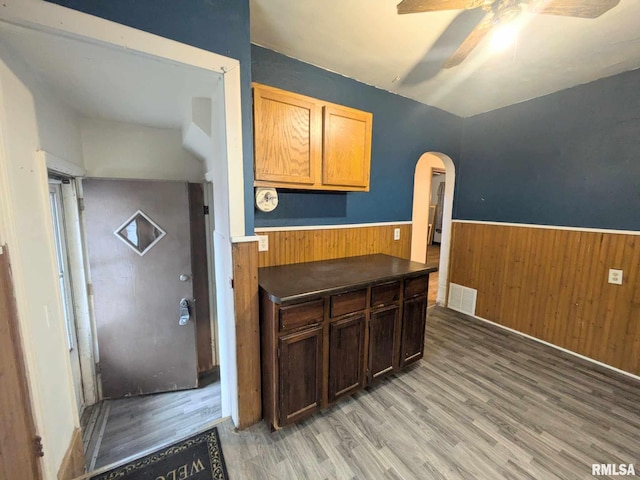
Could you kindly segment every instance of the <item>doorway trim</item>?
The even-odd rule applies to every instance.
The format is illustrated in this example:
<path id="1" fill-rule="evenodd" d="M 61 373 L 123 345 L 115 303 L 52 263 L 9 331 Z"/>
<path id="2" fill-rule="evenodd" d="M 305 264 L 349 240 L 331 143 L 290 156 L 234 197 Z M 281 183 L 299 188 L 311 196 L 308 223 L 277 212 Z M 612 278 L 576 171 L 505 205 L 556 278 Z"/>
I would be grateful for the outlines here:
<path id="1" fill-rule="evenodd" d="M 414 186 L 412 224 L 411 259 L 415 261 L 426 262 L 426 254 L 428 230 L 428 222 L 423 220 L 427 218 L 431 196 L 432 170 L 444 169 L 446 177 L 440 255 L 438 275 L 438 291 L 436 301 L 437 305 L 446 306 L 447 300 L 447 291 L 449 271 L 453 202 L 455 187 L 455 166 L 452 159 L 448 155 L 438 152 L 426 152 L 419 159 L 416 165 L 414 177 Z"/>
<path id="2" fill-rule="evenodd" d="M 85 406 L 93 404 L 100 400 L 99 395 L 95 368 L 97 360 L 95 356 L 94 333 L 87 286 L 90 282 L 88 278 L 88 267 L 86 261 L 86 248 L 83 241 L 84 236 L 78 204 L 80 189 L 79 179 L 86 175 L 85 169 L 53 154 L 44 150 L 37 150 L 36 155 L 39 159 L 39 167 L 49 174 L 59 175 L 70 179 L 69 183 L 61 185 L 62 190 L 64 214 L 64 225 L 67 237 L 67 249 L 71 280 L 71 285 L 75 314 L 77 338 L 80 362 L 81 382 Z M 74 384 L 74 389 L 79 386 Z M 80 416 L 83 410 L 79 410 Z"/>

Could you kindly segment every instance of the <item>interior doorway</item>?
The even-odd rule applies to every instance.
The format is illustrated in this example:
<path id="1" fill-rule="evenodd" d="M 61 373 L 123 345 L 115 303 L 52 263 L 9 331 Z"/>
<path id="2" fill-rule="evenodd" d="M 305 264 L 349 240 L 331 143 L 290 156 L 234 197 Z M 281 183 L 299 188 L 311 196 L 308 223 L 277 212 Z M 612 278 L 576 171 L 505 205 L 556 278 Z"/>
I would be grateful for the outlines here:
<path id="1" fill-rule="evenodd" d="M 76 286 L 85 292 L 85 297 L 73 295 L 62 288 L 61 305 L 73 305 L 86 312 L 78 329 L 84 336 L 76 341 L 69 335 L 65 346 L 88 343 L 87 355 L 82 357 L 92 368 L 82 369 L 82 378 L 75 382 L 78 406 L 72 410 L 81 414 L 85 403 L 99 405 L 85 412 L 81 425 L 96 432 L 104 448 L 111 423 L 127 444 L 117 440 L 124 449 L 103 462 L 120 461 L 166 445 L 206 428 L 223 417 L 231 415 L 236 399 L 237 386 L 229 384 L 229 378 L 235 378 L 235 344 L 226 345 L 227 356 L 221 355 L 217 341 L 233 343 L 234 337 L 218 335 L 219 302 L 226 303 L 224 321 L 234 324 L 233 292 L 228 285 L 232 233 L 238 235 L 238 225 L 244 226 L 241 201 L 230 206 L 229 196 L 242 196 L 242 176 L 234 173 L 233 182 L 229 180 L 227 163 L 241 166 L 239 125 L 239 80 L 237 67 L 208 52 L 191 53 L 195 63 L 222 65 L 218 71 L 138 51 L 129 43 L 126 48 L 113 48 L 103 41 L 84 41 L 79 36 L 50 33 L 56 28 L 39 30 L 0 22 L 0 37 L 7 52 L 2 58 L 19 73 L 20 79 L 36 100 L 35 114 L 41 137 L 57 152 L 72 151 L 71 160 L 41 150 L 37 156 L 51 173 L 63 174 L 64 180 L 56 181 L 50 192 L 53 236 L 64 247 L 56 229 L 63 231 L 67 221 L 78 233 L 69 270 L 78 269 Z M 93 398 L 84 396 L 82 386 L 94 382 L 99 375 L 100 349 L 95 313 L 95 283 L 86 247 L 86 228 L 81 213 L 85 208 L 82 186 L 82 177 L 115 178 L 130 182 L 159 180 L 200 186 L 200 200 L 211 197 L 211 183 L 219 187 L 215 205 L 208 201 L 213 219 L 201 222 L 202 235 L 192 256 L 201 272 L 209 276 L 209 286 L 200 287 L 199 298 L 215 300 L 208 311 L 200 315 L 202 328 L 191 328 L 191 340 L 195 340 L 192 382 L 189 386 L 169 379 L 169 391 L 199 384 L 200 388 L 191 396 L 186 392 L 171 393 L 171 398 L 156 395 L 122 400 L 123 404 L 105 401 L 100 381 Z M 134 214 L 114 227 L 131 244 L 154 237 L 139 251 L 141 259 L 159 236 L 154 228 L 147 229 Z M 57 199 L 57 185 L 63 181 L 78 188 L 78 195 L 68 204 L 75 214 L 72 218 L 62 215 Z M 89 470 L 93 469 L 100 459 L 99 448 L 87 455 Z M 37 96 L 45 97 L 56 109 L 38 110 Z M 165 211 L 176 204 L 163 195 L 157 202 Z M 179 362 L 186 356 L 169 349 L 162 354 Z M 113 249 L 100 249 L 106 263 L 113 263 Z M 178 301 L 171 309 L 177 324 L 182 314 Z M 124 395 L 160 391 L 153 388 L 127 391 Z M 122 285 L 116 283 L 107 290 L 116 298 Z M 188 223 L 178 230 L 192 232 L 194 224 Z M 123 368 L 120 381 L 127 380 L 131 372 Z M 195 313 L 203 304 L 185 306 Z M 147 371 L 141 377 L 145 382 L 154 376 Z M 190 265 L 187 276 L 194 275 L 197 269 Z M 135 361 L 122 358 L 124 364 L 135 365 Z M 174 56 L 181 48 L 167 48 Z M 148 218 L 160 228 L 164 222 Z M 227 115 L 233 118 L 234 125 L 229 128 Z M 198 208 L 203 217 L 206 213 L 201 202 Z M 227 149 L 240 157 L 227 155 Z M 213 236 L 220 240 L 214 247 Z M 124 43 L 127 35 L 118 35 Z"/>
<path id="2" fill-rule="evenodd" d="M 204 184 L 172 181 L 84 178 L 82 182 L 85 234 L 92 289 L 97 345 L 98 372 L 102 401 L 86 410 L 81 419 L 87 470 L 94 471 L 138 457 L 210 427 L 222 418 L 220 374 L 217 365 L 213 366 L 212 331 L 210 322 L 208 261 L 205 219 L 206 213 Z"/>
<path id="3" fill-rule="evenodd" d="M 455 178 L 455 167 L 451 158 L 444 154 L 437 152 L 429 152 L 422 155 L 417 163 L 414 176 L 414 186 L 412 226 L 411 259 L 418 262 L 438 264 L 438 272 L 430 275 L 430 292 L 429 305 L 446 305 L 453 201 Z"/>

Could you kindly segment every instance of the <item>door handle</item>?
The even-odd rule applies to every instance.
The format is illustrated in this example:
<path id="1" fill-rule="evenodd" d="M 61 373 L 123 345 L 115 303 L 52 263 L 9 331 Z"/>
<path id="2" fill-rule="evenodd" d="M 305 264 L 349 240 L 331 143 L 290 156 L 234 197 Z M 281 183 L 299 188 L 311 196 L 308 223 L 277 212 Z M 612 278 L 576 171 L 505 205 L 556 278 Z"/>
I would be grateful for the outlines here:
<path id="1" fill-rule="evenodd" d="M 187 324 L 190 319 L 191 315 L 191 311 L 188 298 L 181 298 L 179 306 L 179 325 L 183 326 Z"/>

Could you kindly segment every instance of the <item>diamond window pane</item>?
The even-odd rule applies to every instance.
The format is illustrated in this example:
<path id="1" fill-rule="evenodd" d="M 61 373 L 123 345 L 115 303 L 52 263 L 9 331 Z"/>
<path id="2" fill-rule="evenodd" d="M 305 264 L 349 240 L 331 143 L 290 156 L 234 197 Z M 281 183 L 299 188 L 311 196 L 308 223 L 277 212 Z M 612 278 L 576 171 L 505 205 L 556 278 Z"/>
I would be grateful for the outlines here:
<path id="1" fill-rule="evenodd" d="M 145 214 L 142 211 L 138 210 L 117 229 L 114 234 L 137 253 L 142 256 L 150 250 L 150 249 L 167 233 Z"/>

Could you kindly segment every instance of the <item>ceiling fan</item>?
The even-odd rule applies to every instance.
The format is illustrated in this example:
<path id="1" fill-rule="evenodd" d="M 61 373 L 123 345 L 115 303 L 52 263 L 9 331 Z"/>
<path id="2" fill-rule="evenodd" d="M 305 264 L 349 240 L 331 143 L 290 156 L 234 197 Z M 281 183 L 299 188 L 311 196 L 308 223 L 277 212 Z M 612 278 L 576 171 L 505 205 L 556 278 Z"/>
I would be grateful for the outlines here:
<path id="1" fill-rule="evenodd" d="M 533 13 L 585 18 L 596 18 L 616 6 L 620 0 L 403 0 L 397 7 L 399 14 L 405 14 L 449 10 L 462 10 L 481 9 L 487 12 L 485 16 L 450 57 L 443 63 L 443 68 L 449 68 L 459 65 L 484 38 L 493 28 L 510 23 L 523 11 Z"/>

